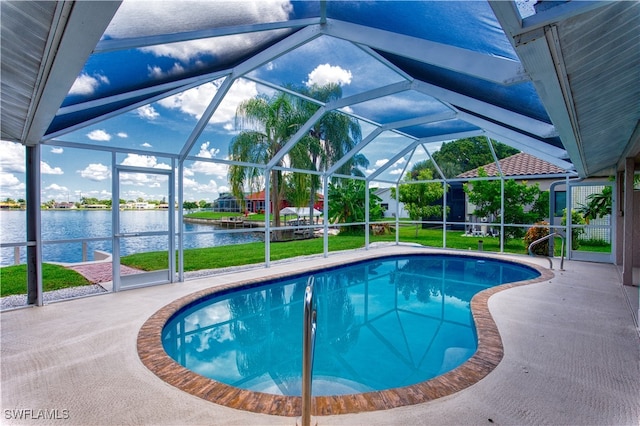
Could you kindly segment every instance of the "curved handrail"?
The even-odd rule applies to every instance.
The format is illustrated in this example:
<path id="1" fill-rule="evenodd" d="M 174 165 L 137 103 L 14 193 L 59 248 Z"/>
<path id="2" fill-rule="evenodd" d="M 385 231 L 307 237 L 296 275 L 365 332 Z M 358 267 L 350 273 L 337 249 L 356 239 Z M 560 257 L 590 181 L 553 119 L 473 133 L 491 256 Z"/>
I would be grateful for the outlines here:
<path id="1" fill-rule="evenodd" d="M 317 321 L 317 312 L 313 290 L 315 278 L 311 275 L 308 280 L 305 292 L 304 299 L 303 328 L 303 344 L 302 377 L 302 418 L 301 422 L 302 426 L 310 426 L 311 422 L 311 405 L 312 383 L 312 377 Z"/>
<path id="2" fill-rule="evenodd" d="M 564 251 L 565 237 L 562 233 L 554 232 L 534 241 L 529 245 L 528 252 L 530 256 L 536 256 L 536 254 L 532 252 L 532 248 L 536 245 L 555 236 L 560 237 L 562 241 L 561 248 L 561 261 L 560 270 L 563 271 L 564 255 Z M 550 269 L 553 269 L 552 257 L 547 257 L 550 263 Z"/>

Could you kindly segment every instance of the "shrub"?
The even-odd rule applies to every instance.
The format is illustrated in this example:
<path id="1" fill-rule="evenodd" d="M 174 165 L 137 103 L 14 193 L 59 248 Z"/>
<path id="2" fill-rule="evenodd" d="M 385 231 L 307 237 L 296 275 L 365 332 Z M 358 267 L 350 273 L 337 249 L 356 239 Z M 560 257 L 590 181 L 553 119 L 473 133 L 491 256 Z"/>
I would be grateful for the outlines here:
<path id="1" fill-rule="evenodd" d="M 549 235 L 549 223 L 545 221 L 537 222 L 533 225 L 537 225 L 528 229 L 524 237 L 524 241 L 527 252 L 530 245 L 535 241 L 548 235 Z M 549 252 L 549 240 L 544 241 L 534 246 L 532 250 L 535 254 L 547 256 Z"/>
<path id="2" fill-rule="evenodd" d="M 579 237 L 586 232 L 585 231 L 584 228 L 578 228 L 572 227 L 571 250 L 578 250 L 580 246 Z M 576 210 L 571 210 L 571 221 L 572 225 L 584 225 L 587 223 L 582 214 Z M 561 225 L 565 226 L 567 222 L 566 221 L 566 209 L 564 209 L 562 218 Z"/>

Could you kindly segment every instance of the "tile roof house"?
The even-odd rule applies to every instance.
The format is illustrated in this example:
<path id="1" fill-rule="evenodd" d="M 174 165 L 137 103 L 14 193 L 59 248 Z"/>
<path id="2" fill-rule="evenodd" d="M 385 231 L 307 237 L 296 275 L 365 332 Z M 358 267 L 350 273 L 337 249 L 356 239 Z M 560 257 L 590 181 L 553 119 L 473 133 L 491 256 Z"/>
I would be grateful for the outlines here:
<path id="1" fill-rule="evenodd" d="M 504 175 L 508 177 L 521 176 L 526 176 L 531 178 L 538 175 L 555 175 L 568 173 L 567 171 L 550 163 L 523 152 L 519 153 L 503 159 L 499 161 L 500 167 Z M 498 168 L 495 163 L 490 163 L 482 167 L 489 176 L 499 176 Z M 458 178 L 474 178 L 478 177 L 478 168 L 457 175 Z"/>
<path id="2" fill-rule="evenodd" d="M 523 181 L 539 185 L 540 190 L 544 191 L 549 190 L 552 183 L 561 179 L 570 173 L 570 172 L 524 152 L 521 152 L 498 161 L 501 171 L 506 179 L 513 179 L 517 181 Z M 564 186 L 554 193 L 556 209 L 555 216 L 561 216 L 562 207 L 566 204 L 565 192 Z M 479 220 L 486 221 L 486 218 L 475 218 L 472 213 L 475 209 L 475 206 L 469 202 L 467 195 L 465 193 L 465 209 L 468 222 L 474 222 Z M 501 175 L 495 162 L 481 166 L 490 178 Z M 479 177 L 479 171 L 480 167 L 467 171 L 458 175 L 457 178 L 472 180 Z"/>

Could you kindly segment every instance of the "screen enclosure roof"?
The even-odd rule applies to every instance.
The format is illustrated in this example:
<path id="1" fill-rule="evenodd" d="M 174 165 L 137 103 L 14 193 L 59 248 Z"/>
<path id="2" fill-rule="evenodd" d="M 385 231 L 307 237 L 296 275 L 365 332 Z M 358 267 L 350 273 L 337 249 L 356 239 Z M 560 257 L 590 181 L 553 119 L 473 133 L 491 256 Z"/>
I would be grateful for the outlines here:
<path id="1" fill-rule="evenodd" d="M 357 119 L 363 126 L 362 150 L 380 134 L 393 134 L 399 141 L 387 156 L 397 158 L 417 146 L 482 134 L 584 177 L 610 174 L 621 166 L 624 158 L 637 156 L 640 149 L 640 56 L 639 39 L 640 3 L 632 1 L 366 1 L 206 1 L 40 2 L 2 1 L 2 139 L 30 145 L 50 141 L 92 145 L 73 136 L 125 114 L 182 107 L 184 131 L 178 132 L 157 152 L 183 159 L 188 158 L 203 136 L 222 135 L 221 118 L 241 94 L 287 92 L 298 95 L 298 89 L 313 82 L 336 81 L 342 86 L 342 99 L 326 103 L 311 98 L 324 112 L 339 111 Z M 188 111 L 185 100 L 199 98 Z"/>

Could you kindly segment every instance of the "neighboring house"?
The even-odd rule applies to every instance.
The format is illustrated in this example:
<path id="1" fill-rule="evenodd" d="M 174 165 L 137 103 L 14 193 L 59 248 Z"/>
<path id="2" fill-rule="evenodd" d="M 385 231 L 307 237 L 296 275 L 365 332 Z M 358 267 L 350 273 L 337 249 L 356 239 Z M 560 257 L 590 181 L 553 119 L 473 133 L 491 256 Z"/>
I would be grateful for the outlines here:
<path id="1" fill-rule="evenodd" d="M 385 188 L 377 188 L 374 193 L 377 196 L 381 199 L 380 205 L 381 205 L 383 212 L 385 218 L 395 218 L 397 213 L 399 218 L 409 218 L 409 214 L 404 208 L 404 203 L 398 201 L 391 196 L 395 188 L 389 187 Z"/>
<path id="2" fill-rule="evenodd" d="M 458 182 L 452 182 L 448 184 L 447 203 L 449 207 L 449 212 L 447 218 L 447 222 L 465 222 L 464 194 L 462 190 L 462 184 Z M 392 197 L 393 187 L 379 188 L 373 193 L 383 200 L 380 202 L 385 218 L 395 218 L 397 213 L 399 218 L 410 218 L 409 214 L 406 210 L 403 203 L 396 200 Z M 448 225 L 450 229 L 463 229 L 463 225 Z M 424 220 L 431 220 L 438 221 L 442 218 L 440 216 L 431 218 L 421 218 Z M 443 199 L 441 198 L 433 202 L 433 205 L 442 205 Z"/>
<path id="3" fill-rule="evenodd" d="M 258 213 L 266 211 L 265 206 L 265 190 L 254 193 L 245 196 L 246 211 L 253 213 Z M 324 203 L 322 195 L 317 193 L 316 196 L 316 201 L 313 208 L 319 211 L 323 211 Z M 292 207 L 292 204 L 286 199 L 281 201 L 280 210 L 287 207 Z M 271 208 L 270 211 L 274 211 Z"/>
<path id="4" fill-rule="evenodd" d="M 524 152 L 519 153 L 498 161 L 500 168 L 506 179 L 513 179 L 517 182 L 525 181 L 531 184 L 538 184 L 542 191 L 549 190 L 552 183 L 565 177 L 569 172 L 546 161 L 542 160 Z M 562 216 L 562 210 L 566 205 L 566 191 L 555 191 L 556 217 Z M 489 177 L 499 176 L 498 168 L 495 162 L 481 166 Z M 472 222 L 476 221 L 472 214 L 476 207 L 470 203 L 465 193 L 465 201 L 467 216 L 467 221 Z M 471 180 L 479 177 L 478 168 L 459 174 L 457 178 L 467 179 Z"/>
<path id="5" fill-rule="evenodd" d="M 54 208 L 59 209 L 75 209 L 78 207 L 72 202 L 58 202 L 60 203 L 55 203 Z"/>
<path id="6" fill-rule="evenodd" d="M 212 210 L 216 212 L 242 212 L 237 199 L 230 193 L 221 193 L 217 199 L 213 201 L 212 206 Z"/>

